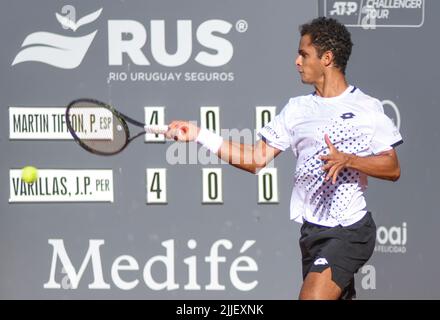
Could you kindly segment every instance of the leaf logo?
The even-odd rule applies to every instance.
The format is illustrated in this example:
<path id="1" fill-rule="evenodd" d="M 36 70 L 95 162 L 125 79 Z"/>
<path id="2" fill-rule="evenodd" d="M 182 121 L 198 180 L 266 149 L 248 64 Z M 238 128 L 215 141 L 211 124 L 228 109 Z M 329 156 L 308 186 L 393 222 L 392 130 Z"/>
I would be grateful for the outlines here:
<path id="1" fill-rule="evenodd" d="M 77 22 L 73 21 L 66 16 L 64 16 L 58 13 L 55 13 L 57 19 L 61 25 L 74 31 L 75 32 L 78 28 L 82 26 L 90 23 L 96 20 L 100 15 L 103 9 L 104 8 L 100 8 L 100 9 L 79 19 Z"/>
<path id="2" fill-rule="evenodd" d="M 44 63 L 63 69 L 73 69 L 79 66 L 83 59 L 96 35 L 97 29 L 95 31 L 84 36 L 76 37 L 69 37 L 47 32 L 34 32 L 26 37 L 21 46 L 21 50 L 16 56 L 11 65 L 13 66 L 19 63 L 24 62 L 32 61 Z M 102 8 L 94 12 L 83 17 L 76 22 L 71 20 L 67 16 L 63 16 L 57 13 L 55 14 L 57 19 L 61 25 L 74 31 L 74 32 L 80 27 L 95 21 L 101 15 Z"/>

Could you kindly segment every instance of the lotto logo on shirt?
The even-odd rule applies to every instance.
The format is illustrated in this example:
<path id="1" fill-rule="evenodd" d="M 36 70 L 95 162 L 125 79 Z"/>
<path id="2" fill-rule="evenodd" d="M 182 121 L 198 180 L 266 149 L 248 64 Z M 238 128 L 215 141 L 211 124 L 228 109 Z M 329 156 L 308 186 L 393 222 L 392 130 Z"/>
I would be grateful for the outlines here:
<path id="1" fill-rule="evenodd" d="M 384 226 L 379 226 L 377 229 L 377 234 L 376 241 L 375 252 L 388 253 L 406 253 L 407 233 L 407 223 L 403 222 L 401 226 L 392 226 L 388 228 Z"/>

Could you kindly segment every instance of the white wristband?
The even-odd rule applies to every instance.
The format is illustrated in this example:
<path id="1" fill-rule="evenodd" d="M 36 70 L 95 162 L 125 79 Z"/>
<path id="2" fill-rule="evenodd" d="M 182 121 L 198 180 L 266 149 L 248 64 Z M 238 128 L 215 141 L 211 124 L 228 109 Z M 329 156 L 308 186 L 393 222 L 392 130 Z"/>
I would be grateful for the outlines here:
<path id="1" fill-rule="evenodd" d="M 223 138 L 217 134 L 214 133 L 210 131 L 205 128 L 201 128 L 199 133 L 196 139 L 196 142 L 199 143 L 209 150 L 214 153 L 217 153 L 221 146 L 223 142 Z"/>

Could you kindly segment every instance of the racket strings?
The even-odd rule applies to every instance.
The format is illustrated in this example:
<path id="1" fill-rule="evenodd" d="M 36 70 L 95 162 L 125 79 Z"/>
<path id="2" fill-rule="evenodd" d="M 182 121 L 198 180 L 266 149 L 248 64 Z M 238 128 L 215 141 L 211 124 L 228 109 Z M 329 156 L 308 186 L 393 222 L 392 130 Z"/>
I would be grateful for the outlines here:
<path id="1" fill-rule="evenodd" d="M 128 128 L 124 120 L 120 118 L 110 109 L 96 102 L 84 100 L 79 100 L 70 105 L 67 112 L 67 121 L 69 130 L 76 141 L 83 147 L 92 152 L 99 154 L 113 154 L 118 152 L 124 148 L 128 142 L 129 133 Z"/>

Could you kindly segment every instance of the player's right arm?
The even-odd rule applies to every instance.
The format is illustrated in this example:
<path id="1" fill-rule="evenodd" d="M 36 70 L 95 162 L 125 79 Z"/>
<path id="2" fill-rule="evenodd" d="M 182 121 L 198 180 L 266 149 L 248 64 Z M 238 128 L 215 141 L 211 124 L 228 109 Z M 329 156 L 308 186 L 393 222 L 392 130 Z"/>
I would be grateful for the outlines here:
<path id="1" fill-rule="evenodd" d="M 259 169 L 264 167 L 274 159 L 282 150 L 269 146 L 264 140 L 259 140 L 256 144 L 252 145 L 242 144 L 231 141 L 223 141 L 223 142 L 217 154 L 218 157 L 236 167 L 252 173 L 257 173 Z"/>
<path id="2" fill-rule="evenodd" d="M 257 173 L 262 168 L 272 161 L 282 150 L 273 147 L 269 145 L 262 139 L 253 145 L 243 144 L 237 142 L 222 140 L 224 141 L 219 141 L 220 146 L 215 154 L 224 161 L 240 169 L 253 173 Z M 200 133 L 201 129 L 192 123 L 185 121 L 174 121 L 169 124 L 169 129 L 165 135 L 168 139 L 172 139 L 183 142 L 196 141 Z"/>

